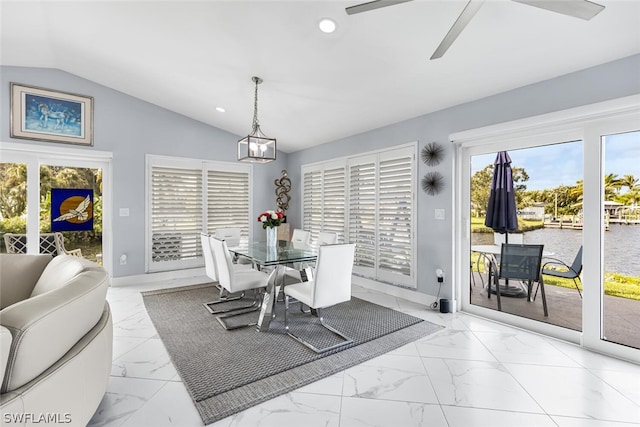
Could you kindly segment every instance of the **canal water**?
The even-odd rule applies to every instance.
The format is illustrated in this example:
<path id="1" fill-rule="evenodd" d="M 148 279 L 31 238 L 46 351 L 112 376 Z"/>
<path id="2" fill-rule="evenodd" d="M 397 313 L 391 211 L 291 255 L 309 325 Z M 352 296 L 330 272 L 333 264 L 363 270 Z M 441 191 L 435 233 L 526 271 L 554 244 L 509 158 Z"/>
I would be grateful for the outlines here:
<path id="1" fill-rule="evenodd" d="M 605 272 L 621 274 L 631 276 L 640 277 L 640 225 L 620 225 L 610 224 L 610 230 L 605 232 L 604 244 L 605 254 Z M 544 228 L 524 233 L 524 244 L 543 244 L 545 252 L 554 253 L 553 257 L 561 260 L 570 265 L 582 243 L 582 231 L 578 230 Z M 472 245 L 493 244 L 493 233 L 472 233 Z"/>

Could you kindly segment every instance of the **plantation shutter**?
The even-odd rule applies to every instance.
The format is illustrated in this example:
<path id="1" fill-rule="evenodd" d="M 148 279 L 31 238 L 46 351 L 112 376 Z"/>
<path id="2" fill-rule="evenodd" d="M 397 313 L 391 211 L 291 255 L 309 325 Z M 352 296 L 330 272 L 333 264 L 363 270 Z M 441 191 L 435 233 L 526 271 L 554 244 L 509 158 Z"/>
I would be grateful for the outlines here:
<path id="1" fill-rule="evenodd" d="M 354 272 L 371 277 L 375 277 L 377 239 L 377 214 L 376 210 L 377 206 L 377 172 L 376 155 L 357 158 L 349 160 L 349 215 L 348 219 L 349 237 L 349 243 L 356 243 L 354 265 Z"/>
<path id="2" fill-rule="evenodd" d="M 216 165 L 206 165 L 207 185 L 207 216 L 206 221 L 208 233 L 213 234 L 217 228 L 228 227 L 241 228 L 241 237 L 248 238 L 250 227 L 250 201 L 249 197 L 250 167 L 246 165 L 237 165 L 232 170 Z"/>
<path id="3" fill-rule="evenodd" d="M 414 208 L 413 204 L 414 192 L 413 188 L 414 178 L 413 169 L 414 159 L 412 150 L 407 149 L 381 153 L 379 160 L 378 207 L 378 277 L 383 280 L 401 284 L 407 284 L 411 282 L 413 267 L 413 228 Z"/>
<path id="4" fill-rule="evenodd" d="M 303 173 L 303 229 L 311 233 L 311 240 L 316 241 L 318 234 L 322 229 L 323 217 L 323 205 L 322 201 L 323 195 L 322 169 L 306 170 Z"/>
<path id="5" fill-rule="evenodd" d="M 345 226 L 345 168 L 343 164 L 337 167 L 326 168 L 324 171 L 323 182 L 323 218 L 322 231 L 336 233 L 338 243 L 344 242 Z"/>
<path id="6" fill-rule="evenodd" d="M 174 166 L 157 164 L 150 167 L 150 257 L 148 261 L 148 271 L 155 271 L 196 266 L 202 263 L 202 255 L 199 236 L 202 226 L 203 205 L 202 188 L 202 169 L 193 164 L 175 162 Z"/>
<path id="7" fill-rule="evenodd" d="M 339 161 L 318 165 L 303 167 L 303 229 L 311 232 L 311 242 L 316 242 L 320 231 L 336 233 L 338 238 L 338 242 L 344 242 L 345 226 L 345 161 Z"/>

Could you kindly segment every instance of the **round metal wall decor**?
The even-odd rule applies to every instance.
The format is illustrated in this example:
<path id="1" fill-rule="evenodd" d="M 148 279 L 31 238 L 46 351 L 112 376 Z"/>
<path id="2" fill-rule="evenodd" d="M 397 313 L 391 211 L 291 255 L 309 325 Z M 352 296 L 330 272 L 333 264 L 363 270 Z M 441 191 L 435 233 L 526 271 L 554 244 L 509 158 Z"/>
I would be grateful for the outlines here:
<path id="1" fill-rule="evenodd" d="M 441 145 L 435 142 L 428 143 L 422 150 L 421 155 L 422 161 L 429 166 L 435 166 L 439 164 L 442 160 L 445 154 L 444 149 Z"/>
<path id="2" fill-rule="evenodd" d="M 291 190 L 291 182 L 289 178 L 286 170 L 281 170 L 282 177 L 274 181 L 275 187 L 276 185 L 275 193 L 277 197 L 276 204 L 281 211 L 284 212 L 288 209 L 291 198 L 289 194 Z"/>
<path id="3" fill-rule="evenodd" d="M 435 195 L 441 192 L 444 187 L 444 176 L 438 172 L 429 172 L 425 174 L 421 181 L 421 184 L 423 191 L 430 195 Z"/>

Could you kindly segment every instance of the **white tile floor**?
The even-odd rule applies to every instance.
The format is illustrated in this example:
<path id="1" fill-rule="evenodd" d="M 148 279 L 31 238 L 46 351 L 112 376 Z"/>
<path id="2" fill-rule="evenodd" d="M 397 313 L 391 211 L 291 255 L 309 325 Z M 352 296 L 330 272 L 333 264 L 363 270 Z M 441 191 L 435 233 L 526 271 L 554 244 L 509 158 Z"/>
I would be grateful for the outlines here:
<path id="1" fill-rule="evenodd" d="M 365 427 L 446 426 L 455 427 L 486 426 L 627 427 L 640 424 L 640 366 L 586 351 L 574 345 L 523 331 L 462 313 L 442 314 L 408 301 L 360 288 L 353 288 L 355 296 L 446 326 L 444 330 L 392 352 L 212 424 L 216 427 L 246 426 Z M 89 426 L 151 426 L 203 426 L 201 420 L 146 312 L 139 291 L 179 284 L 109 288 L 108 298 L 114 317 L 114 359 L 108 391 Z"/>

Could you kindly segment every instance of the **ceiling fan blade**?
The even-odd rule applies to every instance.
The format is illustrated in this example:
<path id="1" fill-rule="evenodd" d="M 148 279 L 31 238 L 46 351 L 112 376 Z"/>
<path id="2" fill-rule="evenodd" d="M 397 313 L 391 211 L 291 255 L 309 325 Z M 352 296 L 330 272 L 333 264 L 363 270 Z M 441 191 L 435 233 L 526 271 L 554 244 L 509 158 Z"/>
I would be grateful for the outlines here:
<path id="1" fill-rule="evenodd" d="M 389 6 L 408 2 L 413 0 L 375 0 L 369 2 L 345 8 L 347 14 L 351 15 Z"/>
<path id="2" fill-rule="evenodd" d="M 564 0 L 560 1 L 556 0 L 513 0 L 513 1 L 551 11 L 565 15 L 578 18 L 585 20 L 590 20 L 599 13 L 604 10 L 605 6 L 586 0 Z"/>
<path id="3" fill-rule="evenodd" d="M 459 35 L 471 20 L 483 4 L 485 0 L 470 0 L 467 4 L 464 9 L 429 60 L 437 59 L 443 56 Z"/>

